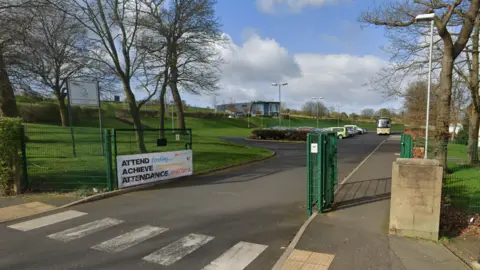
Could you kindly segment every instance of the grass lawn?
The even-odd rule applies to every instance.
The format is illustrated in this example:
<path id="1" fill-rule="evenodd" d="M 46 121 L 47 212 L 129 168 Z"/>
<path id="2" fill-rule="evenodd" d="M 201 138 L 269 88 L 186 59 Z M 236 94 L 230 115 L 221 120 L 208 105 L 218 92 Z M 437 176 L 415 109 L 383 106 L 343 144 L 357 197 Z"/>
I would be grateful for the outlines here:
<path id="1" fill-rule="evenodd" d="M 449 162 L 448 166 L 449 168 L 449 172 L 444 179 L 444 189 L 443 191 L 444 195 L 451 199 L 451 204 L 469 211 L 480 212 L 480 166 L 463 165 L 455 162 Z"/>
<path id="2" fill-rule="evenodd" d="M 76 157 L 73 157 L 73 147 L 70 129 L 52 125 L 26 124 L 26 134 L 28 138 L 26 153 L 27 152 L 28 169 L 30 188 L 46 190 L 67 190 L 96 187 L 102 189 L 107 188 L 106 177 L 106 160 L 102 154 L 102 144 L 98 126 L 98 119 L 76 124 L 79 125 L 87 125 L 92 127 L 74 127 Z M 263 157 L 269 156 L 272 152 L 265 149 L 248 147 L 231 143 L 218 139 L 219 136 L 232 137 L 245 136 L 249 134 L 250 130 L 244 127 L 245 121 L 238 119 L 213 120 L 193 118 L 187 118 L 187 126 L 192 129 L 192 148 L 194 156 L 194 172 L 200 172 Z M 190 139 L 189 135 L 182 135 L 178 138 L 172 132 L 166 132 L 168 146 L 159 148 L 156 144 L 159 135 L 158 131 L 146 131 L 144 137 L 148 152 L 183 150 Z M 117 131 L 117 154 L 137 154 L 135 131 Z M 130 126 L 114 119 L 105 119 L 102 124 L 106 128 L 128 129 Z M 157 128 L 158 119 L 142 119 L 144 124 Z M 171 122 L 167 121 L 167 129 Z"/>
<path id="3" fill-rule="evenodd" d="M 480 167 L 468 164 L 469 161 L 468 156 L 467 146 L 463 144 L 448 143 L 448 172 L 444 177 L 444 183 L 443 194 L 451 200 L 452 205 L 473 212 L 480 212 Z M 433 152 L 433 148 L 429 151 Z M 431 143 L 433 147 L 433 142 Z"/>

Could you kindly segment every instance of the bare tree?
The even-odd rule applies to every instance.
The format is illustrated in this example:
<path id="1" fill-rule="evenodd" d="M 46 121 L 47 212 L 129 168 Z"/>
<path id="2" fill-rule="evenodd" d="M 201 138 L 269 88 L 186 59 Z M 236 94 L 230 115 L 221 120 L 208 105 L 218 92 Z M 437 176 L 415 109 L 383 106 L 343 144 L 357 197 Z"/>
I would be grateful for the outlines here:
<path id="1" fill-rule="evenodd" d="M 417 1 L 403 0 L 401 1 L 384 3 L 379 5 L 368 12 L 362 13 L 361 20 L 366 23 L 383 26 L 390 30 L 396 30 L 401 31 L 405 29 L 415 29 L 415 18 L 418 14 L 435 12 L 437 15 L 434 20 L 435 27 L 443 43 L 443 51 L 441 63 L 440 81 L 440 85 L 437 89 L 436 94 L 438 98 L 437 106 L 436 137 L 440 142 L 435 150 L 436 158 L 440 160 L 441 165 L 446 169 L 447 165 L 446 161 L 447 147 L 449 136 L 448 130 L 450 122 L 450 113 L 452 86 L 453 66 L 454 61 L 460 54 L 468 43 L 471 34 L 474 27 L 474 23 L 479 11 L 480 5 L 480 0 L 457 0 L 451 4 L 449 1 Z M 462 22 L 459 33 L 454 41 L 449 28 L 448 28 L 455 19 Z"/>
<path id="2" fill-rule="evenodd" d="M 32 18 L 25 16 L 24 7 L 31 3 L 27 1 L 0 0 L 0 5 L 0 110 L 3 115 L 9 117 L 19 117 L 19 111 L 16 102 L 13 85 L 10 79 L 10 74 L 11 70 L 9 62 L 12 60 L 10 53 L 12 49 L 18 44 L 18 37 L 25 29 L 29 27 Z"/>
<path id="3" fill-rule="evenodd" d="M 219 45 L 223 38 L 221 34 L 220 25 L 215 15 L 214 5 L 216 4 L 216 0 L 174 0 L 165 7 L 166 1 L 157 1 L 157 5 L 153 5 L 154 1 L 149 1 L 150 6 L 155 8 L 150 12 L 155 16 L 157 28 L 151 30 L 164 39 L 166 46 L 166 65 L 168 69 L 168 84 L 172 92 L 177 112 L 178 128 L 185 129 L 185 122 L 180 93 L 180 89 L 196 94 L 204 92 L 212 92 L 218 89 L 218 68 L 221 61 L 218 52 L 215 47 Z M 163 11 L 160 13 L 156 12 L 159 10 Z"/>
<path id="4" fill-rule="evenodd" d="M 22 33 L 20 46 L 16 46 L 14 50 L 14 67 L 19 69 L 20 80 L 24 79 L 33 84 L 35 89 L 49 89 L 55 96 L 59 105 L 59 110 L 62 125 L 66 127 L 68 119 L 65 99 L 67 95 L 66 90 L 67 80 L 72 79 L 78 76 L 86 76 L 89 60 L 88 55 L 91 48 L 87 36 L 87 29 L 74 18 L 52 5 L 45 5 L 40 7 L 33 7 L 25 10 L 26 15 L 35 18 L 28 29 Z"/>
<path id="5" fill-rule="evenodd" d="M 405 92 L 404 97 L 404 109 L 406 113 L 406 119 L 408 120 L 408 124 L 417 127 L 425 125 L 426 117 L 427 91 L 427 82 L 424 80 L 417 80 L 409 84 Z M 436 96 L 432 96 L 430 102 L 431 104 L 429 117 L 434 123 L 436 120 Z M 436 89 L 439 85 L 432 85 L 432 89 Z"/>
<path id="6" fill-rule="evenodd" d="M 373 109 L 369 108 L 365 108 L 363 109 L 362 110 L 360 115 L 364 118 L 369 119 L 370 119 L 374 117 L 375 113 L 375 111 Z"/>
<path id="7" fill-rule="evenodd" d="M 454 67 L 456 72 L 462 80 L 469 90 L 471 98 L 471 104 L 470 109 L 467 113 L 469 114 L 468 120 L 469 120 L 468 144 L 470 163 L 473 164 L 478 163 L 478 137 L 480 126 L 480 98 L 479 93 L 480 89 L 479 84 L 480 65 L 479 60 L 480 20 L 480 16 L 477 16 L 475 23 L 475 28 L 472 34 L 471 43 L 467 45 L 465 50 L 460 56 L 465 61 L 458 61 Z M 454 123 L 456 125 L 459 120 L 459 116 Z M 455 136 L 455 132 L 453 132 L 452 137 Z M 454 110 L 453 114 L 457 115 Z"/>
<path id="8" fill-rule="evenodd" d="M 302 113 L 311 117 L 316 117 L 317 113 L 317 107 L 318 109 L 318 116 L 321 117 L 325 116 L 328 112 L 328 111 L 327 107 L 321 102 L 319 101 L 308 101 L 304 104 L 303 104 L 301 109 Z"/>
<path id="9" fill-rule="evenodd" d="M 92 51 L 95 60 L 107 66 L 118 78 L 121 81 L 136 132 L 137 146 L 142 153 L 147 151 L 144 143 L 143 130 L 140 117 L 140 108 L 157 93 L 153 90 L 146 98 L 137 102 L 135 94 L 133 90 L 132 83 L 134 77 L 140 74 L 145 60 L 145 56 L 141 50 L 136 50 L 136 46 L 140 32 L 139 27 L 139 21 L 141 13 L 142 3 L 138 0 L 70 0 L 75 8 L 75 10 L 68 13 L 74 16 L 86 27 L 92 32 L 92 41 L 98 46 Z"/>

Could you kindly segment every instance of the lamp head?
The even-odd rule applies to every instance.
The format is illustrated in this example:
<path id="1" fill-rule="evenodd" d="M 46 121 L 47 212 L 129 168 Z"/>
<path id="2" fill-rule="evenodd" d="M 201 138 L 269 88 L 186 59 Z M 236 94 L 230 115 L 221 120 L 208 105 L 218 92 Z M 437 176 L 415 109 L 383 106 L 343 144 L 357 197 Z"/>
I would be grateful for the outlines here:
<path id="1" fill-rule="evenodd" d="M 428 14 L 422 14 L 418 15 L 415 17 L 415 21 L 416 23 L 421 22 L 429 22 L 435 19 L 436 14 L 434 13 L 430 13 Z"/>

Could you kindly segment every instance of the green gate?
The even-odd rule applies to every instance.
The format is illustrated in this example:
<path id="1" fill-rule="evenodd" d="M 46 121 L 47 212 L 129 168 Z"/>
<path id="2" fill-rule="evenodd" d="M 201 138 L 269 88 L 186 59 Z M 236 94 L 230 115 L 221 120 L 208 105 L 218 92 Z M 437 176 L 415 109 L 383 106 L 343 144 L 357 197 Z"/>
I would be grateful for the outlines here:
<path id="1" fill-rule="evenodd" d="M 320 213 L 328 209 L 330 209 L 334 201 L 334 195 L 335 187 L 337 184 L 337 138 L 335 133 L 309 133 L 307 137 L 307 207 L 308 215 L 311 215 L 315 206 L 317 206 L 317 211 Z"/>
<path id="2" fill-rule="evenodd" d="M 403 158 L 412 158 L 413 156 L 413 140 L 410 134 L 402 134 L 401 137 L 401 148 L 400 157 Z"/>

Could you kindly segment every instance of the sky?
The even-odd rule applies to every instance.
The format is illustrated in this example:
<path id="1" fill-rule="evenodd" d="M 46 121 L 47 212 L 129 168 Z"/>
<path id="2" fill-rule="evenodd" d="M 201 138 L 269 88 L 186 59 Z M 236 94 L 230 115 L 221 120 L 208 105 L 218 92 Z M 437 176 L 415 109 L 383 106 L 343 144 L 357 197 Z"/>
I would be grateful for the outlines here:
<path id="1" fill-rule="evenodd" d="M 383 95 L 364 85 L 388 62 L 389 57 L 379 48 L 386 43 L 383 29 L 370 26 L 364 27 L 357 21 L 360 13 L 369 9 L 373 2 L 369 0 L 219 0 L 215 10 L 223 25 L 222 30 L 228 37 L 228 44 L 222 48 L 221 52 L 225 62 L 221 68 L 221 86 L 215 97 L 207 95 L 198 96 L 182 94 L 188 104 L 205 107 L 213 107 L 215 99 L 217 104 L 233 102 L 246 102 L 254 100 L 267 100 L 278 101 L 278 87 L 273 87 L 272 83 L 289 83 L 281 89 L 281 101 L 286 103 L 288 108 L 297 108 L 314 97 L 323 97 L 326 107 L 341 106 L 341 111 L 358 113 L 364 108 L 378 109 L 382 107 L 400 108 L 401 101 L 384 100 Z"/>

